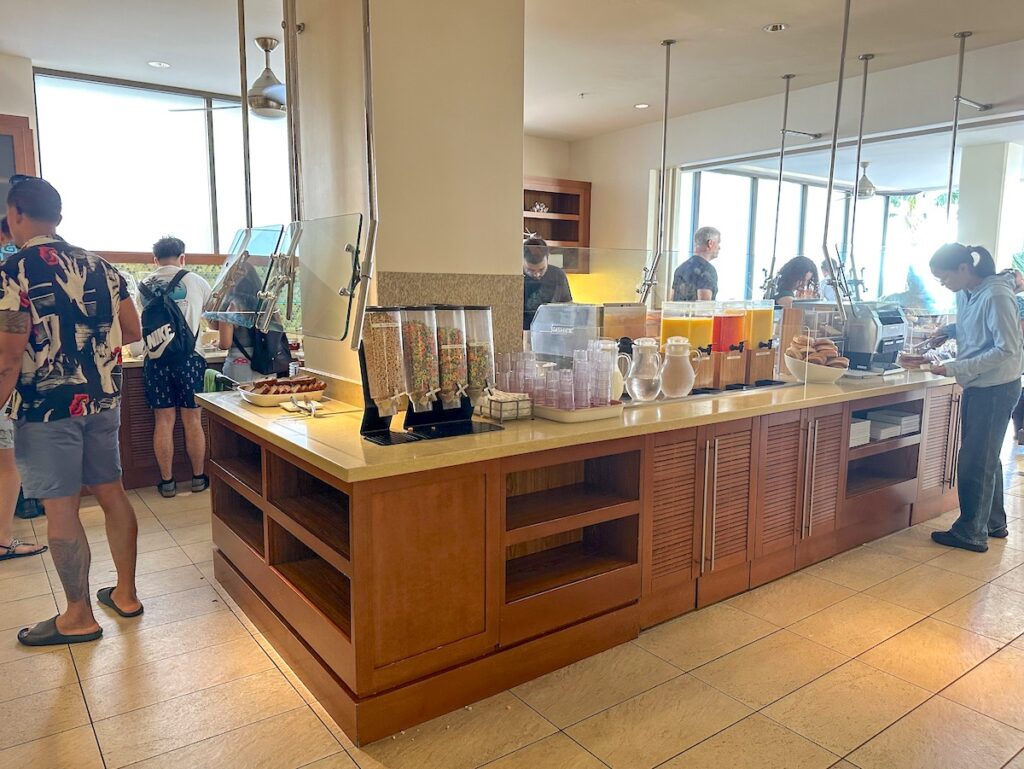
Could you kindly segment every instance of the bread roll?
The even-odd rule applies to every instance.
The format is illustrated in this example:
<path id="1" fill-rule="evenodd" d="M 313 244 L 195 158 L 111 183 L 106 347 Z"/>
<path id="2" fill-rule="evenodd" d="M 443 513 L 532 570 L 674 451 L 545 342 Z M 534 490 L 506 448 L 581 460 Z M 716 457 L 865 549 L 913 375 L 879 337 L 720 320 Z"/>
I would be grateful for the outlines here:
<path id="1" fill-rule="evenodd" d="M 799 347 L 804 346 L 814 346 L 815 339 L 812 337 L 804 335 L 798 335 L 793 337 L 793 344 Z"/>
<path id="2" fill-rule="evenodd" d="M 826 365 L 828 361 L 825 356 L 817 353 L 808 356 L 806 360 L 809 363 L 817 365 Z"/>
<path id="3" fill-rule="evenodd" d="M 826 365 L 830 367 L 836 368 L 849 369 L 849 359 L 845 357 L 835 357 L 828 361 Z"/>

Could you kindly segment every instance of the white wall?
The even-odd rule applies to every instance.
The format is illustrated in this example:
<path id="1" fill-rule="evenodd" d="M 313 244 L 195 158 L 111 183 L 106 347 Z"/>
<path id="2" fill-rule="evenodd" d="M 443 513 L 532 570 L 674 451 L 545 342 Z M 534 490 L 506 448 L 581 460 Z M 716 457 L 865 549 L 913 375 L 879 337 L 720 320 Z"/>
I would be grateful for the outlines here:
<path id="1" fill-rule="evenodd" d="M 570 177 L 592 181 L 591 244 L 599 248 L 644 248 L 648 235 L 648 171 L 660 165 L 660 122 L 571 143 Z M 684 164 L 777 149 L 782 104 L 780 95 L 675 118 L 669 124 L 668 163 Z M 956 60 L 954 56 L 871 74 L 865 127 L 868 135 L 950 122 Z M 1009 44 L 967 52 L 963 92 L 971 98 L 995 104 L 988 116 L 1024 108 L 1024 79 L 1017 75 L 1024 70 L 1024 40 Z M 793 91 L 791 99 L 790 126 L 830 134 L 835 107 L 836 83 Z M 847 79 L 839 134 L 843 138 L 857 135 L 860 77 Z M 675 88 L 685 88 L 685 82 L 675 81 Z"/>
<path id="2" fill-rule="evenodd" d="M 32 63 L 29 59 L 0 53 L 0 114 L 23 116 L 28 117 L 33 128 L 35 128 L 35 111 Z"/>
<path id="3" fill-rule="evenodd" d="M 523 174 L 529 176 L 537 176 L 553 178 L 570 178 L 570 144 L 566 141 L 528 135 L 523 135 Z"/>

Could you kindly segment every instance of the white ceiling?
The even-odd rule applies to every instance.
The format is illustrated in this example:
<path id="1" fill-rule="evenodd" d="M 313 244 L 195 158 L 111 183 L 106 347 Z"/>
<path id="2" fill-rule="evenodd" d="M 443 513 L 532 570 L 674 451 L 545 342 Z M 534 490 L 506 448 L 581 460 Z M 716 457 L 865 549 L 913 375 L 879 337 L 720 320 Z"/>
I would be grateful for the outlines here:
<path id="1" fill-rule="evenodd" d="M 674 116 L 781 92 L 780 74 L 797 73 L 796 88 L 835 80 L 842 0 L 526 0 L 525 131 L 531 134 L 567 139 L 595 135 L 659 119 L 664 65 L 662 39 L 672 37 L 679 41 L 673 52 L 673 93 L 670 112 Z M 234 94 L 238 94 L 236 0 L 48 0 L 18 3 L 17 11 L 5 10 L 0 25 L 0 52 L 29 57 L 38 66 Z M 973 47 L 989 46 L 1024 38 L 1024 0 L 854 0 L 850 55 L 867 50 L 877 53 L 873 71 L 954 54 L 952 31 L 974 29 Z M 281 0 L 246 0 L 248 38 L 263 35 L 280 37 Z M 262 68 L 261 52 L 249 44 L 250 83 Z M 763 24 L 775 21 L 787 21 L 791 29 L 773 36 L 760 31 Z M 273 55 L 274 70 L 283 77 L 283 57 L 280 49 Z M 145 63 L 155 59 L 173 64 L 171 69 L 155 70 Z M 632 108 L 639 101 L 653 106 L 643 112 Z"/>
<path id="2" fill-rule="evenodd" d="M 868 177 L 881 191 L 910 191 L 945 188 L 948 178 L 950 143 L 949 132 L 865 144 L 861 159 L 869 162 Z M 958 137 L 958 147 L 1009 142 L 1024 143 L 1024 121 L 1010 124 L 962 130 Z M 787 154 L 785 169 L 787 177 L 812 181 L 824 181 L 828 178 L 829 150 L 824 149 L 804 154 Z M 837 154 L 837 183 L 852 184 L 856 165 L 855 147 L 841 148 Z M 777 175 L 779 161 L 775 158 L 723 166 L 733 170 L 757 170 Z M 960 165 L 958 153 L 956 170 Z"/>

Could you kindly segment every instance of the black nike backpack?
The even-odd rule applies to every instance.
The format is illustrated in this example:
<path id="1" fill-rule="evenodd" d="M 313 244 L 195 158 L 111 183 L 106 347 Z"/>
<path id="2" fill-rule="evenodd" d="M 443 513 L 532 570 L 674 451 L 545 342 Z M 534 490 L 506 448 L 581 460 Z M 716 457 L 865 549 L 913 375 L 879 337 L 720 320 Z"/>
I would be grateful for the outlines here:
<path id="1" fill-rule="evenodd" d="M 172 297 L 173 292 L 187 274 L 188 270 L 180 270 L 171 281 L 154 289 L 149 288 L 143 283 L 139 283 L 139 289 L 145 301 L 141 316 L 143 341 L 147 359 L 173 365 L 186 362 L 195 352 L 196 338 L 177 303 Z"/>

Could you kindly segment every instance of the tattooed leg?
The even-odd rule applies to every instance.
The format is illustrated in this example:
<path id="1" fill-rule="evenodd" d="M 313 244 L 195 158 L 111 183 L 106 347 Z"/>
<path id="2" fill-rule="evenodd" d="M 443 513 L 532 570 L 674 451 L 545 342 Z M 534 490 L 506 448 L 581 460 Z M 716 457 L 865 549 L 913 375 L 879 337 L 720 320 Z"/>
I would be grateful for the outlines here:
<path id="1" fill-rule="evenodd" d="M 57 626 L 60 631 L 66 634 L 88 633 L 98 629 L 91 607 L 89 587 L 90 549 L 78 515 L 79 496 L 46 500 L 47 523 L 49 544 L 55 568 L 62 584 L 67 600 L 67 607 L 58 619 Z"/>

